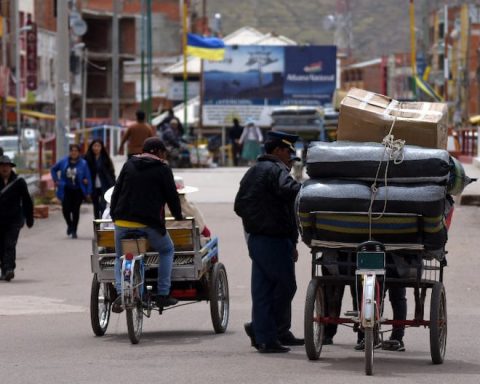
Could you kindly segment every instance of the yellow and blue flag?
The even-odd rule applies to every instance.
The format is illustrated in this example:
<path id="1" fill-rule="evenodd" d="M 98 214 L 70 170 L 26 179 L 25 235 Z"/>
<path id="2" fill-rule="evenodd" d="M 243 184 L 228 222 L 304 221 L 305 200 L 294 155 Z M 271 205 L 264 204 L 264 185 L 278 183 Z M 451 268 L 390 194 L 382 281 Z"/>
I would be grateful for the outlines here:
<path id="1" fill-rule="evenodd" d="M 433 101 L 438 102 L 442 102 L 444 101 L 442 96 L 437 93 L 429 84 L 420 77 L 417 75 L 415 75 L 415 83 L 417 90 L 419 90 L 433 100 Z"/>
<path id="2" fill-rule="evenodd" d="M 187 45 L 186 50 L 187 54 L 199 57 L 203 59 L 214 61 L 219 61 L 224 59 L 225 49 L 225 45 L 222 39 L 214 37 L 203 37 L 199 35 L 188 33 L 187 38 Z"/>

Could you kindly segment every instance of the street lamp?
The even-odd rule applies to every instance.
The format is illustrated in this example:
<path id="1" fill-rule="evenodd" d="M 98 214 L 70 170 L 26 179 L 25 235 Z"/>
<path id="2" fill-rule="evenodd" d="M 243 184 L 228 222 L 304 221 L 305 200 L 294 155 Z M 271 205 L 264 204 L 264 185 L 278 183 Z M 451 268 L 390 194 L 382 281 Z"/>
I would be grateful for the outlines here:
<path id="1" fill-rule="evenodd" d="M 20 33 L 32 30 L 32 25 L 27 25 L 19 28 L 19 13 L 17 8 L 16 12 L 15 35 L 15 64 L 16 96 L 16 120 L 18 140 L 18 154 L 20 157 L 22 146 L 22 134 L 20 124 L 20 85 L 21 79 L 20 56 Z"/>

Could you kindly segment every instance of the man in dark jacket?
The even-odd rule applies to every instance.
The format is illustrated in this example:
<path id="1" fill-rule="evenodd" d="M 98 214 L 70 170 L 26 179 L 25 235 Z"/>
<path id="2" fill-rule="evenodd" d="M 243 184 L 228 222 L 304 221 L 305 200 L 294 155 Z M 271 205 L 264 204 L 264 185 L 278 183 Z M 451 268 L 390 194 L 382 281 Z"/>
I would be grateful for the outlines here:
<path id="1" fill-rule="evenodd" d="M 248 247 L 252 265 L 252 280 L 251 284 L 252 304 L 252 323 L 245 324 L 245 330 L 251 339 L 252 345 L 262 353 L 288 352 L 289 348 L 283 345 L 303 345 L 303 340 L 295 338 L 290 331 L 291 321 L 291 305 L 296 289 L 294 264 L 298 257 L 296 246 L 298 235 L 294 210 L 294 202 L 301 185 L 290 176 L 291 162 L 296 158 L 294 144 L 298 136 L 273 131 L 268 133 L 265 149 L 266 154 L 259 157 L 257 163 L 249 169 L 241 181 L 239 190 L 236 196 L 234 210 L 242 219 L 243 225 L 248 237 Z"/>
<path id="2" fill-rule="evenodd" d="M 121 293 L 121 265 L 120 258 L 122 254 L 121 239 L 127 237 L 129 233 L 133 231 L 148 238 L 151 247 L 158 252 L 160 260 L 158 270 L 157 293 L 157 306 L 162 307 L 176 304 L 177 300 L 170 297 L 171 273 L 173 262 L 174 250 L 173 243 L 165 227 L 165 204 L 167 204 L 173 216 L 179 221 L 183 218 L 179 199 L 172 171 L 163 160 L 166 149 L 162 140 L 156 136 L 145 140 L 142 154 L 134 156 L 125 163 L 117 180 L 111 199 L 111 215 L 115 225 L 115 244 L 117 256 L 115 267 L 116 291 Z M 122 311 L 120 300 L 117 299 L 112 307 L 113 311 L 118 313 Z"/>
<path id="3" fill-rule="evenodd" d="M 32 227 L 34 223 L 33 212 L 33 203 L 28 191 L 27 185 L 24 179 L 17 176 L 13 169 L 15 165 L 8 156 L 4 155 L 0 157 L 0 261 L 1 273 L 0 280 L 11 281 L 14 277 L 14 272 L 16 265 L 16 246 L 20 230 L 26 221 L 28 228 Z"/>

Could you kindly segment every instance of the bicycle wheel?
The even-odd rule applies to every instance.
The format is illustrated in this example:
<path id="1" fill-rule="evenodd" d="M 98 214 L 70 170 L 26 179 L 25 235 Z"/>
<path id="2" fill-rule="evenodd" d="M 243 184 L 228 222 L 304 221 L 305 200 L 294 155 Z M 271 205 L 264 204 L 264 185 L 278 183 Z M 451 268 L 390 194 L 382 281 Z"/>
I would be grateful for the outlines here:
<path id="1" fill-rule="evenodd" d="M 213 327 L 216 333 L 224 333 L 227 329 L 229 317 L 229 293 L 227 276 L 225 266 L 220 263 L 216 263 L 212 269 L 209 281 L 209 291 L 210 309 Z"/>
<path id="2" fill-rule="evenodd" d="M 365 353 L 365 371 L 366 375 L 372 375 L 373 373 L 374 348 L 374 330 L 371 328 L 365 328 L 364 331 Z"/>
<path id="3" fill-rule="evenodd" d="M 134 266 L 133 279 L 132 283 L 133 283 L 131 303 L 128 305 L 126 305 L 126 314 L 127 326 L 129 338 L 132 344 L 137 344 L 140 340 L 142 332 L 143 320 L 142 286 L 142 280 L 141 267 L 139 262 L 136 262 Z"/>
<path id="4" fill-rule="evenodd" d="M 92 330 L 96 336 L 103 336 L 105 333 L 108 327 L 111 310 L 111 299 L 114 288 L 112 284 L 99 282 L 97 274 L 94 274 L 91 287 L 90 308 L 90 314 Z"/>
<path id="5" fill-rule="evenodd" d="M 443 363 L 446 350 L 447 332 L 447 318 L 446 295 L 444 287 L 441 282 L 436 282 L 432 288 L 430 314 L 430 347 L 431 357 L 433 364 L 441 364 Z"/>
<path id="6" fill-rule="evenodd" d="M 320 318 L 325 316 L 325 309 L 324 288 L 320 283 L 320 278 L 315 278 L 310 281 L 307 291 L 305 306 L 304 323 L 304 334 L 306 354 L 309 360 L 317 360 L 319 357 L 321 352 L 325 329 L 325 324 L 320 321 Z"/>

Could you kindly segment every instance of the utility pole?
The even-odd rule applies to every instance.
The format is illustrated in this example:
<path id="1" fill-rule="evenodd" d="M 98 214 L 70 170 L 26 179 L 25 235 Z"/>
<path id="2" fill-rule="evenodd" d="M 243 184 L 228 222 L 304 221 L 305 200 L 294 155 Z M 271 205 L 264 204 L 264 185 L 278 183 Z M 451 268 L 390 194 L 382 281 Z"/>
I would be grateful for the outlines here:
<path id="1" fill-rule="evenodd" d="M 57 1 L 57 15 L 56 26 L 57 24 L 56 41 L 57 52 L 55 65 L 56 71 L 56 123 L 55 127 L 56 137 L 56 158 L 59 159 L 63 157 L 67 154 L 67 144 L 66 135 L 70 130 L 70 100 L 69 57 L 70 52 L 69 43 L 68 14 L 68 1 Z"/>
<path id="2" fill-rule="evenodd" d="M 142 0 L 141 3 L 141 109 L 145 111 L 145 73 L 144 69 L 145 65 L 145 33 L 145 28 L 146 30 L 145 23 L 146 4 L 145 1 L 147 0 Z"/>
<path id="3" fill-rule="evenodd" d="M 147 98 L 147 110 L 146 117 L 147 115 L 147 120 L 149 123 L 151 119 L 152 109 L 152 100 L 153 96 L 152 89 L 152 4 L 151 0 L 147 0 L 146 3 L 147 33 Z"/>
<path id="4" fill-rule="evenodd" d="M 12 19 L 14 22 L 13 31 L 14 29 L 15 55 L 15 70 L 16 90 L 15 94 L 16 98 L 16 125 L 18 140 L 18 154 L 20 157 L 21 151 L 21 143 L 22 139 L 21 135 L 20 118 L 20 97 L 21 71 L 20 64 L 21 66 L 20 53 L 20 29 L 19 22 L 20 24 L 19 13 L 19 5 L 17 0 L 13 0 L 13 5 L 12 9 L 13 15 Z"/>
<path id="5" fill-rule="evenodd" d="M 82 61 L 82 94 L 81 117 L 81 128 L 84 129 L 86 128 L 85 124 L 86 118 L 86 109 L 87 93 L 88 71 L 87 73 L 88 63 L 88 50 L 85 46 L 83 50 Z"/>
<path id="6" fill-rule="evenodd" d="M 119 14 L 121 10 L 122 2 L 119 0 L 113 1 L 113 2 L 113 3 L 112 34 L 112 125 L 117 126 L 119 125 Z"/>
<path id="7" fill-rule="evenodd" d="M 444 63 L 444 101 L 447 102 L 448 100 L 448 92 L 449 70 L 449 62 L 448 55 L 449 51 L 448 46 L 449 39 L 448 38 L 449 31 L 448 18 L 448 6 L 446 3 L 444 6 Z"/>
<path id="8" fill-rule="evenodd" d="M 2 121 L 3 129 L 6 130 L 7 128 L 7 109 L 8 89 L 9 77 L 6 76 L 7 72 L 6 67 L 7 69 L 7 35 L 8 37 L 7 25 L 5 16 L 6 12 L 2 12 L 4 16 L 3 15 L 1 19 L 2 25 L 2 69 L 3 71 L 2 75 L 4 79 L 4 90 L 3 88 L 4 96 L 2 99 Z"/>

